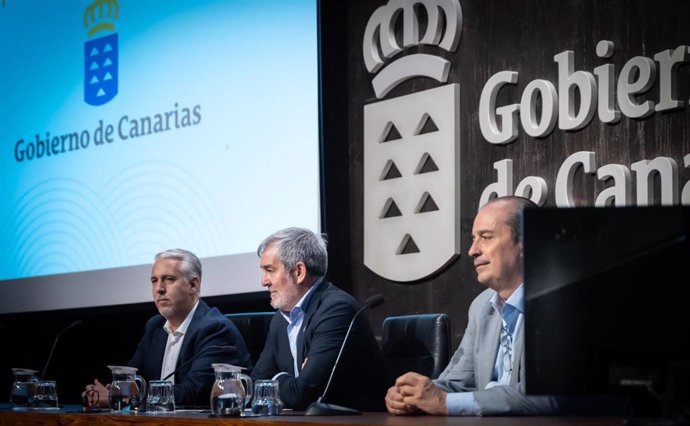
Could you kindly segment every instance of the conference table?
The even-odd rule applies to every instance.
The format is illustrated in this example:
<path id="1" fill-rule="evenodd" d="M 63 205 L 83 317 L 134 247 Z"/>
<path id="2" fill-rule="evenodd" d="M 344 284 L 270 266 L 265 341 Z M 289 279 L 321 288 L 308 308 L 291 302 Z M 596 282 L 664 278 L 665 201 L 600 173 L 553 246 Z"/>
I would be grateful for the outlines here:
<path id="1" fill-rule="evenodd" d="M 0 425 L 72 426 L 96 425 L 101 426 L 155 426 L 170 425 L 181 426 L 185 425 L 214 426 L 337 426 L 346 425 L 369 426 L 450 426 L 457 425 L 502 426 L 514 425 L 521 426 L 600 426 L 621 425 L 622 419 L 614 417 L 599 417 L 595 418 L 579 417 L 451 417 L 429 416 L 392 416 L 385 413 L 365 413 L 361 415 L 343 416 L 305 416 L 299 412 L 290 412 L 279 416 L 211 418 L 206 410 L 182 410 L 171 413 L 112 413 L 108 412 L 92 413 L 79 412 L 79 407 L 75 406 L 53 411 L 24 411 L 0 410 Z"/>

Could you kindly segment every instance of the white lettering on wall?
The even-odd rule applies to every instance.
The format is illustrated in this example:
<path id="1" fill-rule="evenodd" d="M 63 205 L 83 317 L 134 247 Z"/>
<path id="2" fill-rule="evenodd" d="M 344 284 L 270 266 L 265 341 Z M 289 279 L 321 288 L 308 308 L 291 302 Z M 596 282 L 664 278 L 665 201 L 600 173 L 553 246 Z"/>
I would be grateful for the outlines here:
<path id="1" fill-rule="evenodd" d="M 558 172 L 556 180 L 556 203 L 557 207 L 573 207 L 576 205 L 573 197 L 573 182 L 575 174 L 579 167 L 582 166 L 585 173 L 591 174 L 595 173 L 596 163 L 596 153 L 588 151 L 582 151 L 571 155 L 564 161 Z"/>
<path id="2" fill-rule="evenodd" d="M 497 105 L 497 99 L 504 85 L 516 85 L 519 77 L 518 71 L 501 71 L 493 75 L 485 84 L 480 97 L 479 110 L 480 129 L 484 138 L 491 144 L 507 144 L 516 140 L 519 135 L 518 122 L 527 135 L 537 138 L 546 136 L 555 128 L 550 124 L 557 120 L 559 130 L 574 131 L 582 129 L 588 125 L 596 114 L 601 122 L 611 124 L 619 122 L 622 115 L 635 119 L 646 118 L 657 112 L 682 108 L 685 102 L 675 99 L 677 73 L 681 65 L 690 63 L 690 51 L 688 46 L 682 45 L 673 50 L 665 50 L 654 55 L 654 60 L 643 56 L 634 57 L 624 64 L 616 81 L 614 64 L 606 64 L 594 68 L 594 73 L 574 69 L 574 52 L 568 50 L 555 55 L 554 60 L 558 68 L 557 92 L 552 83 L 542 79 L 536 79 L 528 83 L 522 93 L 520 103 Z M 614 46 L 612 42 L 604 40 L 598 43 L 596 49 L 598 58 L 608 59 L 613 56 Z M 658 103 L 651 100 L 639 102 L 637 98 L 651 89 L 658 78 Z M 537 118 L 534 106 L 539 98 L 544 106 L 541 115 Z M 577 90 L 579 97 L 573 96 Z M 521 115 L 518 121 L 517 113 Z"/>
<path id="3" fill-rule="evenodd" d="M 687 181 L 682 191 L 681 196 L 681 204 L 684 205 L 690 205 L 690 181 Z M 686 168 L 690 168 L 690 154 L 687 154 L 684 158 L 684 167 Z"/>
<path id="4" fill-rule="evenodd" d="M 596 83 L 594 77 L 591 73 L 584 71 L 574 71 L 574 51 L 565 51 L 554 56 L 555 61 L 558 65 L 558 89 L 560 97 L 559 102 L 559 128 L 562 130 L 576 130 L 584 128 L 591 120 L 594 115 L 597 96 Z M 580 105 L 576 108 L 573 88 L 577 88 L 580 94 Z"/>
<path id="5" fill-rule="evenodd" d="M 631 175 L 629 169 L 623 165 L 613 164 L 608 164 L 597 169 L 597 176 L 599 180 L 605 182 L 609 180 L 613 182 L 613 186 L 607 188 L 600 192 L 595 201 L 595 207 L 605 207 L 609 206 L 622 207 L 629 205 L 631 202 Z"/>
<path id="6" fill-rule="evenodd" d="M 673 205 L 678 203 L 678 171 L 677 164 L 673 159 L 665 157 L 658 157 L 651 161 L 643 160 L 632 164 L 631 167 L 636 173 L 637 191 L 637 205 L 642 206 L 647 206 L 653 204 L 655 190 L 654 179 L 656 174 L 660 177 L 661 197 L 661 205 Z"/>
<path id="7" fill-rule="evenodd" d="M 489 79 L 484 87 L 480 98 L 479 111 L 480 129 L 485 139 L 492 144 L 506 144 L 515 140 L 518 136 L 517 121 L 517 111 L 520 107 L 516 104 L 496 108 L 496 100 L 498 93 L 505 84 L 517 84 L 518 73 L 510 71 L 503 71 L 496 74 Z M 501 124 L 497 123 L 500 116 Z"/>
<path id="8" fill-rule="evenodd" d="M 686 182 L 683 189 L 679 192 L 679 173 L 676 160 L 662 156 L 649 160 L 642 160 L 631 164 L 630 169 L 620 164 L 608 164 L 596 169 L 596 153 L 589 151 L 579 151 L 566 158 L 558 170 L 555 187 L 556 207 L 573 207 L 583 203 L 576 203 L 575 175 L 581 172 L 592 175 L 596 174 L 598 180 L 612 185 L 600 192 L 593 203 L 596 207 L 637 205 L 642 206 L 651 205 L 655 197 L 655 188 L 659 186 L 661 205 L 690 205 L 690 181 Z M 528 176 L 521 180 L 517 187 L 513 190 L 514 175 L 513 170 L 513 161 L 508 158 L 493 163 L 497 178 L 496 181 L 486 186 L 480 198 L 479 206 L 481 207 L 492 198 L 500 196 L 513 195 L 529 198 L 540 206 L 544 204 L 548 194 L 548 186 L 544 178 L 537 176 Z M 686 154 L 683 160 L 684 168 L 690 168 L 690 154 Z M 632 200 L 633 184 L 636 188 L 634 201 Z M 635 173 L 635 180 L 631 179 L 631 168 Z M 654 184 L 658 176 L 658 184 Z"/>

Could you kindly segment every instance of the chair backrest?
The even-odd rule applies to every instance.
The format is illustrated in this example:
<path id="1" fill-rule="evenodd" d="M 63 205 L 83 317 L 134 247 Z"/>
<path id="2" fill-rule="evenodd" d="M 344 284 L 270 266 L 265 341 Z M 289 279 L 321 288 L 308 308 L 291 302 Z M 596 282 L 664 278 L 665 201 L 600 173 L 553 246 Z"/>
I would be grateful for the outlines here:
<path id="1" fill-rule="evenodd" d="M 382 350 L 388 382 L 392 385 L 397 377 L 407 372 L 412 371 L 425 375 L 433 379 L 438 377 L 447 365 L 451 355 L 451 338 L 450 321 L 446 314 L 431 313 L 433 314 L 424 314 L 388 317 L 384 319 L 382 333 Z"/>
<path id="2" fill-rule="evenodd" d="M 244 340 L 250 353 L 254 365 L 255 365 L 264 347 L 274 312 L 253 312 L 249 313 L 242 313 L 226 314 L 225 316 L 231 320 L 238 329 Z"/>

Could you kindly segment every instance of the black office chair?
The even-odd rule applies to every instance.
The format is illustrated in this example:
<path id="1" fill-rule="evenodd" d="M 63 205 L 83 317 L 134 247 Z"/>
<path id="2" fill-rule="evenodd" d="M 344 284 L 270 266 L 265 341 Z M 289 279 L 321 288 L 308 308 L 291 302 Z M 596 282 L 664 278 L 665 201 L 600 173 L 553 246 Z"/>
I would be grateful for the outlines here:
<path id="1" fill-rule="evenodd" d="M 232 321 L 239 331 L 243 338 L 252 358 L 252 363 L 255 365 L 264 347 L 274 312 L 253 312 L 249 313 L 244 313 L 226 314 L 225 316 Z"/>
<path id="2" fill-rule="evenodd" d="M 385 318 L 383 323 L 381 347 L 388 381 L 391 386 L 397 377 L 409 371 L 416 372 L 432 378 L 437 378 L 447 365 L 451 356 L 451 328 L 448 315 L 434 313 L 389 317 Z"/>

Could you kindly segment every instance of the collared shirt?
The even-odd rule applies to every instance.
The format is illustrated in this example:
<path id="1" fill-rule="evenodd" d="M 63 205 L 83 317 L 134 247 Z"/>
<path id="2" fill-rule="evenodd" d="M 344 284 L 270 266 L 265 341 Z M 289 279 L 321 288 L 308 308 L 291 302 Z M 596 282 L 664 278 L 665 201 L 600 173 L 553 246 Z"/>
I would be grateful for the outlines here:
<path id="1" fill-rule="evenodd" d="M 173 331 L 169 321 L 166 321 L 163 327 L 168 336 L 161 369 L 161 379 L 171 373 L 175 370 L 180 351 L 186 331 L 198 306 L 198 299 L 197 301 L 180 326 L 177 330 Z M 174 383 L 174 375 L 167 380 Z"/>
<path id="2" fill-rule="evenodd" d="M 493 380 L 486 386 L 489 388 L 498 385 L 504 385 L 509 384 L 512 376 L 514 361 L 513 343 L 516 336 L 515 331 L 523 320 L 524 304 L 524 290 L 522 285 L 504 302 L 496 293 L 492 298 L 491 303 L 494 309 L 501 315 L 502 321 L 502 329 L 500 335 L 499 347 L 492 376 Z"/>
<path id="3" fill-rule="evenodd" d="M 294 377 L 299 377 L 299 369 L 297 363 L 297 340 L 303 321 L 306 309 L 313 293 L 323 280 L 323 276 L 314 283 L 288 314 L 287 312 L 280 311 L 281 315 L 285 318 L 288 323 L 287 330 L 291 353 L 293 358 Z"/>
<path id="4" fill-rule="evenodd" d="M 513 343 L 516 337 L 515 332 L 524 317 L 524 292 L 522 283 L 505 302 L 495 293 L 490 300 L 491 305 L 502 318 L 502 328 L 499 345 L 492 376 L 495 379 L 487 384 L 486 389 L 501 385 L 508 385 L 512 376 L 513 354 Z M 474 392 L 453 392 L 447 394 L 447 405 L 448 415 L 455 416 L 474 416 L 481 415 L 481 409 L 478 405 L 474 396 Z M 511 305 L 507 309 L 505 305 Z"/>

